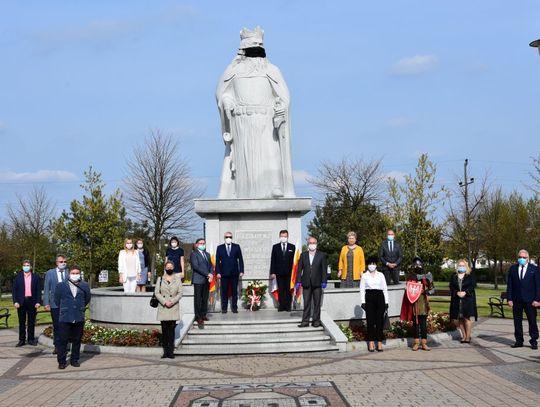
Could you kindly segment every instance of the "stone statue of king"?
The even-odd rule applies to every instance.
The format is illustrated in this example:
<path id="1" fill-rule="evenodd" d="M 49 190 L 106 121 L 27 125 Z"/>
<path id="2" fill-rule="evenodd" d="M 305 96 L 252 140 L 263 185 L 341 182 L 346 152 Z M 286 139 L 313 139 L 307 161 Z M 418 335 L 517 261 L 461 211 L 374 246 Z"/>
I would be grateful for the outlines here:
<path id="1" fill-rule="evenodd" d="M 216 95 L 221 121 L 222 134 L 225 145 L 225 153 L 218 199 L 251 198 L 295 198 L 292 171 L 290 144 L 289 92 L 280 70 L 268 61 L 263 44 L 263 30 L 258 26 L 254 30 L 242 29 L 240 33 L 241 40 L 238 54 L 222 75 L 217 86 Z"/>

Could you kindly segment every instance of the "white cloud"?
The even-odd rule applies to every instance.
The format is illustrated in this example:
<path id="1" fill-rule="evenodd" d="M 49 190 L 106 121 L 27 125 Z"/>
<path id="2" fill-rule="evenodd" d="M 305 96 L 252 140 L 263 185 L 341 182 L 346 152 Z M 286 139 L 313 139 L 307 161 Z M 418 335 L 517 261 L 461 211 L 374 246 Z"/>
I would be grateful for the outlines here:
<path id="1" fill-rule="evenodd" d="M 51 182 L 64 182 L 77 181 L 78 177 L 72 172 L 60 170 L 39 170 L 34 172 L 22 172 L 4 171 L 0 171 L 0 182 L 5 183 L 28 183 Z"/>
<path id="2" fill-rule="evenodd" d="M 385 123 L 388 127 L 396 128 L 400 128 L 409 126 L 415 123 L 415 120 L 409 117 L 403 116 L 396 116 L 388 119 Z"/>
<path id="3" fill-rule="evenodd" d="M 390 70 L 390 73 L 394 75 L 416 75 L 428 72 L 434 69 L 438 64 L 438 58 L 434 55 L 417 55 L 415 56 L 403 58 L 394 64 Z"/>
<path id="4" fill-rule="evenodd" d="M 300 186 L 306 185 L 310 185 L 309 181 L 307 180 L 314 177 L 306 171 L 304 170 L 293 170 L 293 178 L 295 185 Z"/>
<path id="5" fill-rule="evenodd" d="M 407 173 L 398 171 L 391 171 L 385 174 L 385 178 L 389 179 L 393 178 L 394 179 L 399 183 L 401 183 L 405 181 L 405 176 L 406 178 Z"/>

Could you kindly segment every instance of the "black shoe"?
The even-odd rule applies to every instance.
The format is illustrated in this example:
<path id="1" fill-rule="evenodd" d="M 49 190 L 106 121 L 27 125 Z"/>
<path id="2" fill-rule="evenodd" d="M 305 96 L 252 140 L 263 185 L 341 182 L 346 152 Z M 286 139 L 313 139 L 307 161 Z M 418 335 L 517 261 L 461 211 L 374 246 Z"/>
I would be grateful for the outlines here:
<path id="1" fill-rule="evenodd" d="M 278 309 L 278 312 L 282 312 L 285 310 L 282 309 Z"/>
<path id="2" fill-rule="evenodd" d="M 25 345 L 27 343 L 24 341 L 19 341 L 16 345 L 16 347 L 20 347 Z"/>
<path id="3" fill-rule="evenodd" d="M 300 328 L 304 328 L 309 326 L 309 323 L 307 322 L 303 322 L 299 324 L 298 327 Z"/>
<path id="4" fill-rule="evenodd" d="M 234 314 L 238 313 L 238 309 L 234 309 L 233 308 L 232 313 L 236 313 Z"/>
<path id="5" fill-rule="evenodd" d="M 222 314 L 226 314 L 227 312 L 227 310 L 222 310 L 222 312 L 221 310 Z"/>
<path id="6" fill-rule="evenodd" d="M 291 309 L 289 308 L 284 310 L 287 312 L 291 312 Z"/>
<path id="7" fill-rule="evenodd" d="M 206 316 L 205 316 L 201 319 L 204 321 L 209 321 L 209 318 Z"/>
<path id="8" fill-rule="evenodd" d="M 312 323 L 312 327 L 320 327 L 321 325 L 322 324 L 318 321 Z"/>
<path id="9" fill-rule="evenodd" d="M 538 347 L 537 343 L 532 343 L 531 345 L 531 349 L 533 350 L 537 350 L 538 348 Z"/>
<path id="10" fill-rule="evenodd" d="M 64 369 L 68 366 L 67 365 L 66 363 L 59 363 L 58 368 L 63 370 Z"/>
<path id="11" fill-rule="evenodd" d="M 80 365 L 79 361 L 72 361 L 70 362 L 71 366 L 76 367 L 80 367 Z"/>
<path id="12" fill-rule="evenodd" d="M 54 347 L 52 354 L 55 355 L 58 353 L 57 349 L 58 348 Z"/>
<path id="13" fill-rule="evenodd" d="M 164 353 L 161 357 L 161 359 L 163 359 L 167 358 L 167 355 L 165 354 Z"/>
<path id="14" fill-rule="evenodd" d="M 29 340 L 28 343 L 33 346 L 37 346 L 38 342 L 35 338 L 34 340 Z"/>
<path id="15" fill-rule="evenodd" d="M 175 355 L 174 354 L 170 354 L 166 357 L 170 359 L 175 359 Z"/>
<path id="16" fill-rule="evenodd" d="M 511 348 L 518 348 L 523 347 L 523 343 L 517 342 L 515 342 L 512 346 L 511 344 Z"/>

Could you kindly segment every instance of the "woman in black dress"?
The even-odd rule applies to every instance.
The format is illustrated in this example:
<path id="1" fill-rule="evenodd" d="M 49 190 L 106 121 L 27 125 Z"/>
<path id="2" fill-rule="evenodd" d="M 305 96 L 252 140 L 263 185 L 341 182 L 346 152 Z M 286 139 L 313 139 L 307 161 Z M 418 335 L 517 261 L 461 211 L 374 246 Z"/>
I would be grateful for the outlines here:
<path id="1" fill-rule="evenodd" d="M 475 292 L 476 281 L 472 274 L 467 261 L 462 259 L 457 262 L 456 274 L 452 275 L 449 286 L 451 293 L 450 314 L 450 318 L 458 321 L 459 327 L 462 334 L 462 339 L 461 343 L 470 343 L 472 332 L 472 321 L 469 319 L 474 316 L 477 321 L 477 312 Z"/>

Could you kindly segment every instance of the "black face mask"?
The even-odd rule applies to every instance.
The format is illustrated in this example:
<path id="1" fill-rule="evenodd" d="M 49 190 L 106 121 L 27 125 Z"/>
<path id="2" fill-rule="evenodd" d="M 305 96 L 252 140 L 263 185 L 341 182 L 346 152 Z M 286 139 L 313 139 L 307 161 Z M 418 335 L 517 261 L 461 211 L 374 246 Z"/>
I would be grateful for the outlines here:
<path id="1" fill-rule="evenodd" d="M 247 57 L 253 58 L 257 57 L 264 58 L 266 57 L 266 53 L 264 48 L 260 47 L 250 47 L 252 48 L 248 48 L 244 49 L 244 55 Z"/>
<path id="2" fill-rule="evenodd" d="M 166 269 L 165 271 L 168 275 L 172 275 L 174 271 L 173 269 Z"/>

